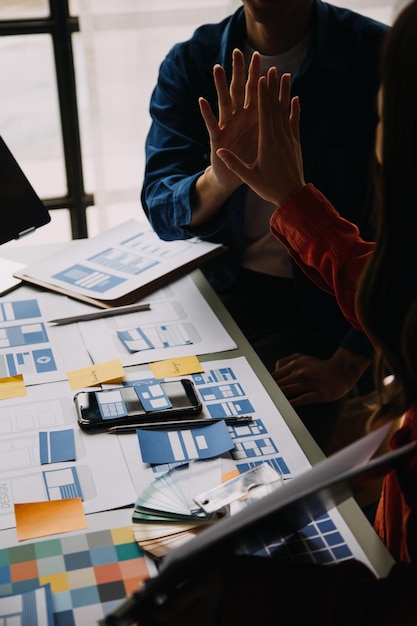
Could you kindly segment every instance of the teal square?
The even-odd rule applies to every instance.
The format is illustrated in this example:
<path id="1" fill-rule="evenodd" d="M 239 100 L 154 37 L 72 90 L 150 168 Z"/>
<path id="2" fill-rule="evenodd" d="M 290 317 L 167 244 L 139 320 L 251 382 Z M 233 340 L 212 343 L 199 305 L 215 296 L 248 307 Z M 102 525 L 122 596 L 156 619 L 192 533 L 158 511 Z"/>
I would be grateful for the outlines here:
<path id="1" fill-rule="evenodd" d="M 36 557 L 38 560 L 44 558 L 61 554 L 62 550 L 61 545 L 61 541 L 58 539 L 51 539 L 53 540 L 43 541 L 35 544 Z"/>
<path id="2" fill-rule="evenodd" d="M 138 558 L 142 556 L 142 552 L 139 548 L 137 543 L 133 542 L 128 543 L 115 545 L 117 556 L 117 560 L 121 561 L 133 559 Z"/>
<path id="3" fill-rule="evenodd" d="M 1 549 L 0 552 L 0 567 L 9 565 L 10 561 L 9 550 L 7 549 Z"/>

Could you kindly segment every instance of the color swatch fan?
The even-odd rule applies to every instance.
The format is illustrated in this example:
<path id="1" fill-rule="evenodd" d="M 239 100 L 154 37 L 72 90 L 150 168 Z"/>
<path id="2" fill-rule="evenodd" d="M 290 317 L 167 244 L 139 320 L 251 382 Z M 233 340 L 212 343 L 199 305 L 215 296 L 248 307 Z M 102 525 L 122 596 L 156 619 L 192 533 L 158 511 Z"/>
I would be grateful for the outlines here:
<path id="1" fill-rule="evenodd" d="M 218 514 L 209 514 L 199 507 L 190 496 L 190 474 L 189 465 L 182 465 L 172 469 L 152 482 L 139 496 L 136 502 L 132 518 L 134 536 L 141 549 L 155 558 L 160 559 L 171 549 L 187 541 L 203 528 L 218 519 Z"/>
<path id="2" fill-rule="evenodd" d="M 137 500 L 132 518 L 134 523 L 133 528 L 134 535 L 141 549 L 158 559 L 164 557 L 169 551 L 191 539 L 199 532 L 223 517 L 234 514 L 252 502 L 264 496 L 282 485 L 282 477 L 268 463 L 262 463 L 255 467 L 224 482 L 219 479 L 214 486 L 201 492 L 202 482 L 197 480 L 206 467 L 206 463 L 198 461 L 187 465 L 177 466 L 151 483 L 141 494 Z"/>

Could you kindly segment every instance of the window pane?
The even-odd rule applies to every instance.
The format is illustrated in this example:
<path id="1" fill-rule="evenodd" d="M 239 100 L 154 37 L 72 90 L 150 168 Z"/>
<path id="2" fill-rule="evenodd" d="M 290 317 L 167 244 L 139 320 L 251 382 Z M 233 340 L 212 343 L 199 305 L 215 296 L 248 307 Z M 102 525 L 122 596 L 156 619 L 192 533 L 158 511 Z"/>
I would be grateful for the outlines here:
<path id="1" fill-rule="evenodd" d="M 73 33 L 72 38 L 75 79 L 76 83 L 77 101 L 77 105 L 79 120 L 81 149 L 84 181 L 84 188 L 87 193 L 94 193 L 94 169 L 92 160 L 93 158 L 91 142 L 91 125 L 89 96 L 87 82 L 87 75 L 86 60 L 84 46 L 79 33 Z"/>
<path id="2" fill-rule="evenodd" d="M 2 105 L 0 109 L 0 123 L 1 133 L 37 192 L 41 198 L 66 195 L 67 191 L 61 134 L 58 100 L 51 38 L 47 35 L 26 35 L 0 37 L 0 53 L 2 61 L 0 65 L 0 83 L 2 87 Z"/>
<path id="3" fill-rule="evenodd" d="M 9 0 L 0 2 L 0 20 L 11 19 L 17 19 L 39 17 L 44 17 L 49 15 L 49 9 L 48 0 Z"/>

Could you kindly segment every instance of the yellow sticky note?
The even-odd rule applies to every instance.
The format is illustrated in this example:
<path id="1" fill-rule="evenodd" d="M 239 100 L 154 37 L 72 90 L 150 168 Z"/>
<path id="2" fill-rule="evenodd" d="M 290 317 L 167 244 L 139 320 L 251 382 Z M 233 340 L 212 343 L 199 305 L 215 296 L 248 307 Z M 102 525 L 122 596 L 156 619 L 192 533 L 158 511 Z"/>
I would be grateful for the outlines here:
<path id="1" fill-rule="evenodd" d="M 56 500 L 40 502 L 18 503 L 14 505 L 17 536 L 19 541 L 81 529 L 87 528 L 87 522 L 81 498 L 70 498 L 72 499 Z"/>
<path id="2" fill-rule="evenodd" d="M 205 371 L 204 370 L 196 356 L 189 356 L 173 359 L 169 359 L 152 363 L 151 362 L 150 367 L 156 379 L 159 379 L 178 376 L 191 374 L 201 372 Z"/>
<path id="3" fill-rule="evenodd" d="M 22 374 L 17 375 L 8 377 L 0 378 L 0 399 L 5 399 L 18 397 L 22 397 L 27 395 L 27 393 Z"/>
<path id="4" fill-rule="evenodd" d="M 124 379 L 125 373 L 121 362 L 118 358 L 114 360 L 96 364 L 77 370 L 72 371 L 67 373 L 69 383 L 72 389 L 78 389 L 87 387 L 100 385 L 102 383 L 120 383 Z"/>

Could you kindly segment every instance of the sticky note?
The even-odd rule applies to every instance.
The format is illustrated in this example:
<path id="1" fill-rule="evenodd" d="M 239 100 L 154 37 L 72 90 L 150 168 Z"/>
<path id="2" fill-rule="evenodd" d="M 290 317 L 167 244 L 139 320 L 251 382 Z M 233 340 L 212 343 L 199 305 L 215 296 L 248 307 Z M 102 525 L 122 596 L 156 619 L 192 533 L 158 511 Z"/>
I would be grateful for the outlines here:
<path id="1" fill-rule="evenodd" d="M 27 395 L 26 389 L 22 375 L 19 374 L 14 376 L 0 378 L 0 399 L 5 399 L 18 397 L 22 397 Z"/>
<path id="2" fill-rule="evenodd" d="M 87 523 L 81 498 L 72 498 L 70 499 L 23 503 L 15 503 L 14 508 L 16 523 L 16 528 L 18 540 L 21 541 L 38 537 L 87 528 Z"/>
<path id="3" fill-rule="evenodd" d="M 150 364 L 150 367 L 156 379 L 160 379 L 203 372 L 204 370 L 196 356 L 188 356 L 186 357 L 182 357 L 155 362 Z"/>
<path id="4" fill-rule="evenodd" d="M 113 360 L 96 364 L 77 370 L 72 371 L 67 373 L 68 378 L 71 389 L 80 389 L 85 387 L 96 386 L 102 383 L 119 383 L 123 380 L 125 373 L 121 361 L 118 359 Z"/>

